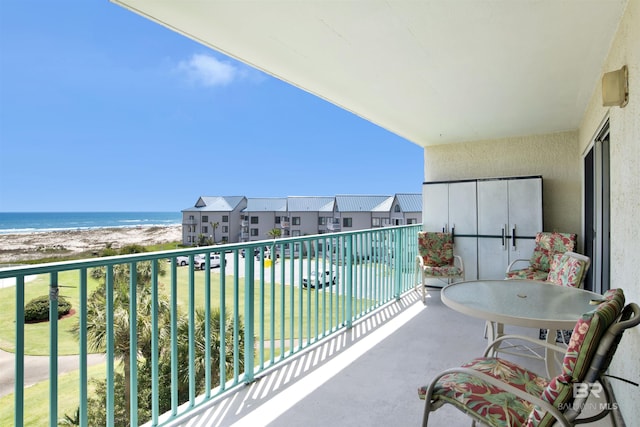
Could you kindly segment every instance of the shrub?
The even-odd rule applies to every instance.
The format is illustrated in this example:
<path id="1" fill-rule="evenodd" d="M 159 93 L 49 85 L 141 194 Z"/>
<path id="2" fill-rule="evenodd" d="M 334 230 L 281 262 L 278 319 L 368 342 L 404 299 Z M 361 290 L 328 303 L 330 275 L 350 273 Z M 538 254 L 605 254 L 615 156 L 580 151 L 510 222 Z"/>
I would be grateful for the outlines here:
<path id="1" fill-rule="evenodd" d="M 45 321 L 49 319 L 49 295 L 44 295 L 33 299 L 26 304 L 24 314 L 24 318 L 25 322 L 34 322 Z M 58 316 L 59 318 L 69 313 L 71 309 L 71 305 L 64 297 L 60 296 L 58 298 Z"/>

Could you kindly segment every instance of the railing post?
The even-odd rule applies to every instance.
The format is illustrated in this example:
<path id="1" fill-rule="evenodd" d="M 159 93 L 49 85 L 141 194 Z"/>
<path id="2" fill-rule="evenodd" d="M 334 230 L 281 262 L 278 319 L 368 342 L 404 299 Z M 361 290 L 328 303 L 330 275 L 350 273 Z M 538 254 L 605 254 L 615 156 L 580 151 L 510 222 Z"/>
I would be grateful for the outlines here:
<path id="1" fill-rule="evenodd" d="M 245 335 L 244 344 L 244 361 L 245 383 L 249 383 L 253 381 L 254 377 L 254 350 L 255 346 L 254 339 L 254 286 L 254 257 L 247 254 L 245 257 L 245 301 L 244 313 L 245 311 L 244 326 Z"/>
<path id="2" fill-rule="evenodd" d="M 345 324 L 347 328 L 351 328 L 352 324 L 353 310 L 352 312 L 353 300 L 352 298 L 353 294 L 352 288 L 353 274 L 353 247 L 352 243 L 353 235 L 349 234 L 346 238 L 345 242 L 346 246 L 346 255 L 347 261 L 345 262 L 346 266 L 346 299 L 345 303 L 346 313 L 346 322 Z"/>
<path id="3" fill-rule="evenodd" d="M 50 411 L 49 426 L 56 426 L 58 423 L 58 336 L 58 298 L 59 294 L 58 279 L 58 272 L 52 272 L 50 281 L 49 300 L 50 300 L 49 307 L 50 337 L 49 344 L 50 353 L 49 360 L 49 393 Z"/>
<path id="4" fill-rule="evenodd" d="M 80 271 L 80 288 L 79 292 L 80 302 L 79 325 L 80 329 L 79 344 L 80 347 L 79 352 L 79 415 L 80 426 L 84 426 L 88 425 L 88 407 L 87 403 L 88 391 L 88 370 L 87 359 L 88 355 L 87 329 L 87 269 L 83 267 Z"/>
<path id="5" fill-rule="evenodd" d="M 14 426 L 22 426 L 24 423 L 24 336 L 24 303 L 25 299 L 24 290 L 24 275 L 20 275 L 16 277 L 16 306 L 15 310 L 16 316 L 16 334 L 15 357 L 15 383 L 14 388 L 15 392 Z"/>
<path id="6" fill-rule="evenodd" d="M 403 241 L 402 236 L 402 229 L 397 228 L 393 230 L 394 240 L 394 249 L 393 253 L 395 274 L 395 299 L 400 300 L 402 281 L 403 252 L 402 250 L 403 246 L 402 245 Z"/>
<path id="7" fill-rule="evenodd" d="M 159 324 L 158 320 L 159 313 L 158 275 L 159 273 L 157 260 L 152 260 L 152 283 L 151 281 L 152 298 L 151 323 L 152 327 L 151 348 L 151 357 L 152 369 L 151 380 L 152 396 L 151 400 L 152 408 L 152 416 L 151 421 L 153 426 L 158 425 L 159 409 Z M 171 261 L 175 264 L 175 258 Z"/>
<path id="8" fill-rule="evenodd" d="M 106 371 L 106 388 L 107 392 L 106 401 L 106 425 L 110 426 L 114 425 L 115 413 L 114 356 L 114 277 L 113 266 L 108 265 L 105 272 L 106 302 L 106 362 L 107 366 Z"/>
<path id="9" fill-rule="evenodd" d="M 137 381 L 137 355 L 138 351 L 137 338 L 137 266 L 136 262 L 131 262 L 129 266 L 129 315 L 130 319 L 129 330 L 129 374 L 130 376 L 129 381 L 130 425 L 134 426 L 138 424 L 138 404 Z"/>

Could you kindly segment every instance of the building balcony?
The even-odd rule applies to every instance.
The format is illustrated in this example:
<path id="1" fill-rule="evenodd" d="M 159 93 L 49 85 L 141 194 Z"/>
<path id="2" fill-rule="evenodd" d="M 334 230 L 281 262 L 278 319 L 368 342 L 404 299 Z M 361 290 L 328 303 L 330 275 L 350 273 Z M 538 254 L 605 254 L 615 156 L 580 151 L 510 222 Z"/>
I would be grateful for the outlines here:
<path id="1" fill-rule="evenodd" d="M 0 270 L 0 280 L 14 282 L 10 312 L 14 314 L 15 334 L 11 334 L 7 364 L 8 378 L 2 378 L 2 391 L 7 403 L 2 410 L 12 414 L 15 425 L 36 424 L 48 416 L 50 425 L 79 409 L 80 425 L 93 425 L 95 408 L 106 410 L 105 424 L 179 425 L 223 403 L 229 396 L 266 385 L 261 379 L 288 366 L 297 366 L 321 348 L 333 348 L 322 358 L 347 357 L 346 346 L 371 322 L 384 323 L 394 305 L 406 306 L 404 294 L 413 287 L 418 226 L 384 230 L 391 235 L 384 241 L 405 243 L 401 257 L 364 260 L 356 255 L 373 249 L 359 246 L 381 231 L 367 230 L 355 233 L 310 236 L 55 263 Z M 44 335 L 32 333 L 35 324 L 24 323 L 25 305 L 39 288 L 53 303 L 49 323 L 36 325 L 48 331 L 44 343 L 36 342 Z M 49 399 L 42 413 L 35 413 L 31 404 L 37 387 L 28 387 L 35 382 L 49 391 Z M 307 288 L 302 284 L 313 280 L 314 271 L 326 271 L 336 282 L 325 289 Z M 74 312 L 70 317 L 58 317 L 58 295 L 71 300 Z M 52 375 L 38 375 L 32 352 L 45 353 L 44 362 Z M 63 382 L 62 372 L 66 372 L 68 357 L 75 359 L 72 383 Z M 197 254 L 205 254 L 205 270 L 195 270 L 193 259 Z M 267 386 L 277 393 L 299 374 L 285 381 Z M 260 257 L 241 258 L 243 248 L 252 253 L 255 248 L 262 252 Z M 133 390 L 130 401 L 122 402 L 126 377 L 128 389 Z M 94 379 L 102 382 L 103 395 L 96 395 Z M 310 373 L 322 365 L 319 359 L 303 371 Z M 220 324 L 226 324 L 225 334 L 219 334 Z M 183 257 L 190 261 L 181 267 Z M 285 254 L 278 258 L 269 254 Z M 140 411 L 123 410 L 132 407 Z M 69 332 L 75 326 L 78 332 Z"/>
<path id="2" fill-rule="evenodd" d="M 327 222 L 326 226 L 328 230 L 332 231 L 333 232 L 339 232 L 341 229 L 340 219 L 335 219 L 335 220 Z"/>
<path id="3" fill-rule="evenodd" d="M 0 283 L 12 289 L 15 332 L 11 352 L 0 352 L 0 412 L 0 419 L 19 425 L 41 425 L 48 416 L 50 426 L 79 409 L 80 425 L 210 426 L 290 426 L 419 425 L 425 403 L 417 398 L 417 388 L 429 382 L 438 372 L 480 355 L 486 346 L 483 321 L 459 313 L 442 305 L 438 288 L 430 290 L 425 305 L 414 290 L 418 225 L 236 244 L 0 269 Z M 24 305 L 38 287 L 47 290 L 52 302 L 60 294 L 75 302 L 73 316 L 59 319 L 55 303 L 45 333 L 33 334 L 43 324 L 24 324 Z M 432 425 L 468 425 L 468 417 L 447 405 L 432 415 Z M 305 287 L 303 283 L 323 283 L 314 272 L 328 271 L 335 282 L 320 288 Z M 541 373 L 544 369 L 542 361 L 522 358 L 515 361 Z M 202 253 L 218 257 L 205 256 L 205 270 L 193 270 L 193 257 Z M 94 350 L 90 343 L 104 331 L 103 350 Z M 507 332 L 537 336 L 538 330 L 514 328 Z M 27 355 L 43 347 L 55 349 L 40 358 Z M 106 420 L 95 423 L 95 408 L 106 410 Z M 124 401 L 124 379 L 129 377 L 130 401 Z M 102 381 L 104 394 L 96 392 L 95 380 Z M 48 394 L 45 406 L 31 404 Z M 242 250 L 261 256 L 241 258 Z M 399 256 L 380 256 L 401 248 Z M 75 323 L 79 333 L 69 332 Z M 180 267 L 184 256 L 190 262 Z"/>

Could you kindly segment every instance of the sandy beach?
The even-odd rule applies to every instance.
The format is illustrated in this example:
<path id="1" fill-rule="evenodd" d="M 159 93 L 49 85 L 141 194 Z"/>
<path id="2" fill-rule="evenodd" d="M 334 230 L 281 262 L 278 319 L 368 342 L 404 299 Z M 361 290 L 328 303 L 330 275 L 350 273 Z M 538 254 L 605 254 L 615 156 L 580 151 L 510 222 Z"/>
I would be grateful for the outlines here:
<path id="1" fill-rule="evenodd" d="M 90 251 L 99 251 L 109 246 L 116 249 L 130 244 L 150 245 L 182 240 L 182 228 L 179 224 L 173 226 L 134 227 L 116 228 L 103 228 L 26 233 L 22 234 L 0 234 L 0 264 L 5 264 L 46 257 L 65 256 L 75 253 L 80 253 Z"/>

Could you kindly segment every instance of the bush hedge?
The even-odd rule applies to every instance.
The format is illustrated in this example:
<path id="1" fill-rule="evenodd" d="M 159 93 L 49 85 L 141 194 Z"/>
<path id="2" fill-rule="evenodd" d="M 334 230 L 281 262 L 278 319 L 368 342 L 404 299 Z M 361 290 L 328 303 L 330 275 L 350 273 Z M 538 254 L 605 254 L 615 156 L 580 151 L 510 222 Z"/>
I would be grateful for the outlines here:
<path id="1" fill-rule="evenodd" d="M 44 296 L 37 297 L 28 302 L 25 307 L 24 316 L 25 322 L 34 322 L 45 321 L 49 319 L 49 295 L 42 295 Z M 71 309 L 71 305 L 64 297 L 60 296 L 58 298 L 58 318 L 59 318 L 69 313 Z"/>

